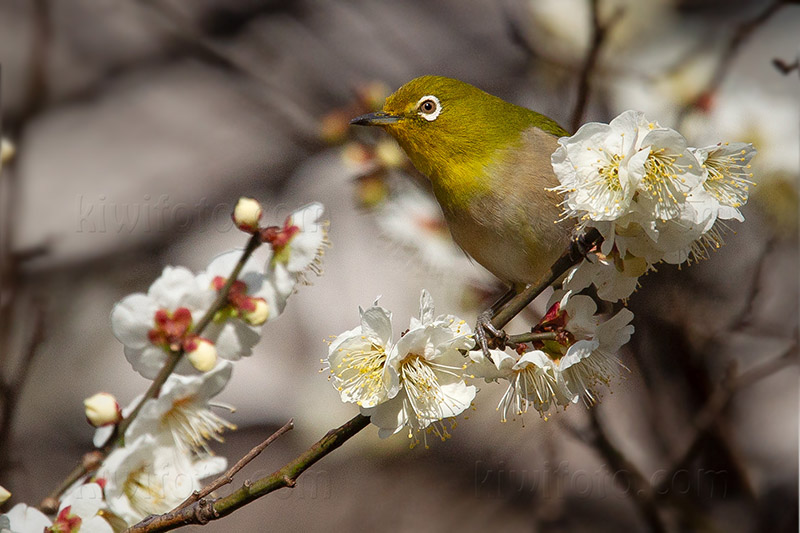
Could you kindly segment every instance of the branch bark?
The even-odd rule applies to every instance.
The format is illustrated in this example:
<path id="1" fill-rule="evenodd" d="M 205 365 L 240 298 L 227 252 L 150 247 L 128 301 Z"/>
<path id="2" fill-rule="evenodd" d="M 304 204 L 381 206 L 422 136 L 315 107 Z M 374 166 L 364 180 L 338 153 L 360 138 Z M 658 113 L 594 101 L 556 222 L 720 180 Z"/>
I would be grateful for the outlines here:
<path id="1" fill-rule="evenodd" d="M 232 467 L 222 475 L 204 487 L 200 491 L 196 491 L 189 497 L 173 511 L 178 511 L 206 497 L 216 490 L 227 484 L 232 483 L 234 477 L 237 473 L 254 459 L 275 440 L 294 427 L 294 420 L 290 419 L 287 423 L 262 442 L 253 448 Z"/>
<path id="2" fill-rule="evenodd" d="M 124 533 L 153 533 L 173 530 L 184 525 L 197 524 L 201 525 L 228 515 L 253 501 L 279 489 L 287 487 L 294 487 L 300 475 L 318 461 L 339 447 L 363 429 L 369 424 L 370 418 L 359 414 L 343 425 L 328 432 L 325 436 L 303 453 L 280 469 L 268 476 L 259 479 L 254 482 L 245 481 L 240 488 L 227 496 L 215 499 L 201 499 L 189 506 L 161 515 L 152 516 L 127 529 Z"/>

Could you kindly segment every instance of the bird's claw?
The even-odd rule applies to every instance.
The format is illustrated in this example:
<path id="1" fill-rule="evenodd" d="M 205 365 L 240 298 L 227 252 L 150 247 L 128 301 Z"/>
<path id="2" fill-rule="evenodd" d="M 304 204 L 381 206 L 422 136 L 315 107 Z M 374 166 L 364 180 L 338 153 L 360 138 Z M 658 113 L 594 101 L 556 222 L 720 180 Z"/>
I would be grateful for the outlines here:
<path id="1" fill-rule="evenodd" d="M 475 335 L 477 342 L 485 356 L 489 358 L 490 352 L 490 348 L 504 349 L 509 336 L 502 330 L 498 330 L 491 322 L 493 314 L 491 310 L 487 310 L 479 315 L 475 329 Z"/>
<path id="2" fill-rule="evenodd" d="M 578 226 L 572 230 L 572 241 L 570 251 L 571 256 L 576 259 L 584 257 L 594 248 L 595 244 L 591 241 L 587 242 L 587 236 L 589 232 L 584 228 Z"/>

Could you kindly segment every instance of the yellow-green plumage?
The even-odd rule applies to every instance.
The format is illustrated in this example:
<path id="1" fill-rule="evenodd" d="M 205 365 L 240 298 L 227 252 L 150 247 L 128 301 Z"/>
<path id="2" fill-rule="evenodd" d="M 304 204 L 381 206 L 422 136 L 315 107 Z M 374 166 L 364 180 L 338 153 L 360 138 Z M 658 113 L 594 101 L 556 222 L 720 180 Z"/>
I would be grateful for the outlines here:
<path id="1" fill-rule="evenodd" d="M 557 138 L 568 133 L 552 120 L 538 113 L 504 101 L 461 81 L 437 76 L 424 76 L 410 81 L 388 98 L 381 113 L 353 119 L 355 124 L 380 125 L 397 140 L 416 167 L 431 180 L 434 193 L 441 207 L 455 242 L 477 261 L 503 281 L 517 286 L 536 281 L 558 257 L 568 244 L 571 228 L 567 223 L 556 223 L 560 212 L 558 195 L 545 189 L 558 185 L 550 163 L 550 156 L 557 147 Z M 437 105 L 439 113 L 425 113 L 422 104 L 427 101 Z"/>

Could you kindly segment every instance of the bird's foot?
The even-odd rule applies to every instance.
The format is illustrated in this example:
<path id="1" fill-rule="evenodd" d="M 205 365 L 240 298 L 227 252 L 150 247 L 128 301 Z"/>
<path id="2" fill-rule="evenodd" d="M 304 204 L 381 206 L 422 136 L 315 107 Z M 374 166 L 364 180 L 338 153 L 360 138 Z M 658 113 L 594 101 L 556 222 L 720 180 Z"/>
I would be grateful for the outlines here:
<path id="1" fill-rule="evenodd" d="M 490 348 L 504 349 L 509 337 L 503 330 L 499 330 L 492 325 L 493 311 L 490 309 L 481 313 L 478 317 L 475 329 L 475 337 L 479 346 L 486 357 L 490 356 Z"/>
<path id="2" fill-rule="evenodd" d="M 586 256 L 596 245 L 594 241 L 594 236 L 592 231 L 588 231 L 587 228 L 578 225 L 572 230 L 571 240 L 570 255 L 576 259 Z"/>

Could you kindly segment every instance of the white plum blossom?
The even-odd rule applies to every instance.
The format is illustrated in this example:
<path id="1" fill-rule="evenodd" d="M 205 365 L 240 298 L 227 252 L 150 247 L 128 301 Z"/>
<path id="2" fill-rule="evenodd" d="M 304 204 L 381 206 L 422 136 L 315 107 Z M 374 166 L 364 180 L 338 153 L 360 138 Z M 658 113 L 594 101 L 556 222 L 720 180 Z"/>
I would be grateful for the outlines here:
<path id="1" fill-rule="evenodd" d="M 162 274 L 151 286 L 147 294 L 134 294 L 126 297 L 116 305 L 112 312 L 112 328 L 116 337 L 125 345 L 125 355 L 136 371 L 152 380 L 164 364 L 170 351 L 184 350 L 188 356 L 178 363 L 175 372 L 182 374 L 196 373 L 193 365 L 202 372 L 212 368 L 217 356 L 222 359 L 237 360 L 252 353 L 252 348 L 260 339 L 261 327 L 267 320 L 278 316 L 284 309 L 285 299 L 264 271 L 261 262 L 251 257 L 246 262 L 230 289 L 226 305 L 217 312 L 199 338 L 194 332 L 194 326 L 211 307 L 244 252 L 234 249 L 215 258 L 204 272 L 196 276 L 184 267 L 167 267 Z"/>
<path id="2" fill-rule="evenodd" d="M 134 369 L 148 379 L 154 379 L 166 361 L 169 351 L 181 349 L 193 326 L 212 305 L 216 294 L 211 287 L 201 284 L 193 273 L 184 267 L 173 267 L 167 266 L 161 275 L 150 287 L 147 294 L 137 293 L 123 298 L 114 308 L 111 315 L 112 329 L 118 340 L 123 343 L 125 356 Z M 175 372 L 186 374 L 195 372 L 192 365 L 185 359 L 178 363 Z"/>
<path id="3" fill-rule="evenodd" d="M 38 533 L 43 531 L 52 525 L 50 519 L 43 513 L 37 509 L 24 503 L 18 503 L 6 513 L 0 516 L 0 533 L 12 532 L 13 533 Z"/>
<path id="4" fill-rule="evenodd" d="M 282 227 L 274 226 L 262 230 L 262 235 L 265 241 L 270 243 L 273 253 L 269 263 L 270 271 L 277 271 L 275 278 L 286 277 L 294 278 L 297 282 L 308 283 L 306 275 L 308 271 L 320 275 L 322 271 L 321 266 L 325 249 L 330 245 L 327 236 L 328 221 L 321 220 L 324 209 L 322 204 L 314 202 L 297 210 L 288 216 Z M 281 292 L 285 297 L 292 293 Z M 285 285 L 276 285 L 280 288 Z"/>
<path id="5" fill-rule="evenodd" d="M 735 143 L 720 143 L 716 145 L 694 149 L 694 154 L 705 172 L 705 179 L 703 183 L 703 189 L 716 199 L 721 206 L 732 208 L 732 211 L 723 211 L 718 217 L 724 219 L 733 218 L 742 221 L 741 213 L 737 210 L 748 201 L 750 188 L 755 185 L 751 168 L 751 161 L 756 152 L 752 144 L 737 142 Z"/>
<path id="6" fill-rule="evenodd" d="M 684 137 L 676 131 L 668 128 L 656 128 L 645 135 L 640 144 L 639 153 L 649 151 L 644 165 L 645 171 L 643 176 L 637 184 L 637 194 L 635 198 L 638 205 L 637 215 L 645 218 L 646 225 L 652 220 L 664 221 L 676 218 L 681 214 L 681 207 L 692 190 L 700 184 L 703 178 L 702 167 L 691 153 Z"/>
<path id="7" fill-rule="evenodd" d="M 386 437 L 408 427 L 411 439 L 417 431 L 428 428 L 443 439 L 449 435 L 441 420 L 459 415 L 470 406 L 476 392 L 475 387 L 466 384 L 464 371 L 467 361 L 461 353 L 474 345 L 470 329 L 464 322 L 451 315 L 435 316 L 432 298 L 423 290 L 420 299 L 420 317 L 411 319 L 409 328 L 397 341 L 393 343 L 391 313 L 376 304 L 366 310 L 361 310 L 361 325 L 338 336 L 330 345 L 327 363 L 330 369 L 332 382 L 344 401 L 358 404 L 363 415 L 371 417 L 371 422 L 379 428 L 379 436 Z"/>
<path id="8" fill-rule="evenodd" d="M 473 363 L 469 368 L 472 376 L 490 381 L 507 380 L 508 386 L 497 408 L 504 423 L 511 416 L 523 416 L 531 405 L 547 420 L 551 407 L 568 407 L 582 397 L 587 405 L 593 405 L 599 398 L 595 388 L 598 381 L 607 384 L 622 365 L 616 357 L 620 347 L 628 341 L 633 331 L 633 326 L 628 324 L 634 315 L 625 308 L 609 319 L 602 322 L 596 314 L 596 305 L 590 297 L 557 291 L 551 300 L 554 304 L 533 331 L 551 335 L 548 340 L 533 341 L 534 348 L 516 356 L 501 350 L 490 350 L 488 357 L 479 349 L 468 354 Z"/>
<path id="9" fill-rule="evenodd" d="M 339 335 L 330 343 L 328 357 L 325 362 L 330 370 L 330 378 L 334 386 L 339 392 L 343 402 L 356 404 L 366 408 L 372 407 L 397 394 L 399 386 L 397 374 L 394 369 L 386 364 L 388 355 L 393 350 L 391 312 L 377 305 L 377 299 L 374 305 L 365 310 L 359 309 L 361 324 L 355 328 Z"/>
<path id="10" fill-rule="evenodd" d="M 607 385 L 621 365 L 616 355 L 622 345 L 628 342 L 635 328 L 630 323 L 634 314 L 627 309 L 623 309 L 609 319 L 598 324 L 595 334 L 591 338 L 579 340 L 570 346 L 564 356 L 555 361 L 557 370 L 562 374 L 569 390 L 574 394 L 580 395 L 588 406 L 597 402 L 598 397 L 595 387 L 599 381 Z"/>
<path id="11" fill-rule="evenodd" d="M 221 442 L 223 430 L 233 430 L 237 427 L 212 411 L 210 401 L 223 390 L 230 379 L 232 371 L 232 363 L 224 361 L 211 371 L 198 376 L 171 375 L 166 381 L 158 398 L 146 400 L 138 415 L 131 423 L 125 433 L 125 441 L 133 441 L 143 435 L 162 435 L 167 440 L 171 440 L 180 452 L 204 455 L 213 455 L 207 443 L 211 439 Z M 132 402 L 132 406 L 137 405 L 141 397 Z"/>
<path id="12" fill-rule="evenodd" d="M 582 227 L 595 227 L 604 238 L 600 249 L 591 253 L 567 278 L 564 287 L 575 291 L 594 283 L 601 298 L 613 301 L 627 298 L 638 285 L 637 278 L 660 262 L 678 264 L 707 258 L 708 251 L 720 247 L 725 227 L 723 220 L 744 220 L 739 209 L 746 201 L 750 187 L 754 185 L 750 162 L 756 150 L 751 145 L 743 143 L 724 143 L 702 148 L 689 148 L 685 138 L 676 131 L 647 120 L 642 113 L 626 111 L 607 124 L 587 123 L 573 136 L 559 139 L 559 147 L 552 156 L 552 164 L 560 185 L 554 189 L 564 196 L 565 217 L 578 219 Z"/>
<path id="13" fill-rule="evenodd" d="M 233 361 L 252 354 L 252 349 L 260 339 L 262 327 L 264 323 L 279 316 L 285 308 L 286 298 L 280 295 L 271 278 L 264 272 L 263 263 L 252 255 L 245 263 L 229 291 L 226 305 L 215 315 L 212 321 L 203 332 L 203 336 L 214 341 L 219 357 Z M 223 288 L 234 268 L 242 256 L 244 250 L 235 250 L 218 255 L 196 279 L 199 285 L 216 293 Z"/>
<path id="14" fill-rule="evenodd" d="M 475 387 L 465 383 L 466 358 L 461 353 L 475 346 L 470 329 L 465 322 L 449 315 L 434 317 L 433 302 L 427 292 L 423 290 L 420 300 L 420 318 L 411 320 L 411 328 L 397 341 L 387 359 L 386 364 L 398 378 L 397 392 L 389 399 L 372 408 L 362 408 L 362 413 L 371 417 L 371 422 L 379 427 L 379 436 L 386 437 L 408 427 L 409 437 L 413 438 L 415 433 L 428 428 L 443 440 L 450 435 L 441 420 L 459 415 L 471 405 L 476 393 Z"/>
<path id="15" fill-rule="evenodd" d="M 502 350 L 491 350 L 488 358 L 479 350 L 469 352 L 470 357 L 475 363 L 469 367 L 473 376 L 483 378 L 488 382 L 503 379 L 508 381 L 508 386 L 497 407 L 501 414 L 501 422 L 506 422 L 510 416 L 524 415 L 531 404 L 546 421 L 551 406 L 565 406 L 577 401 L 578 396 L 570 391 L 552 359 L 539 349 L 526 352 L 518 358 Z"/>
<path id="16" fill-rule="evenodd" d="M 609 302 L 615 302 L 629 298 L 639 285 L 639 277 L 647 271 L 648 267 L 647 262 L 639 257 L 628 254 L 621 258 L 618 250 L 612 249 L 608 256 L 598 253 L 590 254 L 568 272 L 563 283 L 563 288 L 572 291 L 577 292 L 593 284 L 597 290 L 598 297 Z"/>
<path id="17" fill-rule="evenodd" d="M 113 529 L 109 522 L 99 513 L 107 508 L 104 498 L 103 489 L 100 484 L 93 482 L 92 483 L 78 484 L 64 494 L 61 500 L 57 515 L 49 531 L 56 533 L 69 533 L 73 532 L 90 533 L 112 533 Z"/>
<path id="18" fill-rule="evenodd" d="M 574 136 L 559 138 L 559 146 L 552 156 L 552 164 L 561 184 L 555 190 L 565 195 L 564 204 L 568 216 L 582 215 L 598 221 L 616 219 L 628 212 L 637 185 L 643 178 L 645 171 L 645 162 L 648 156 L 647 151 L 637 151 L 638 132 L 645 126 L 644 114 L 628 111 L 615 118 L 610 124 L 588 123 L 581 127 Z"/>
<path id="19" fill-rule="evenodd" d="M 138 522 L 150 514 L 160 514 L 171 510 L 187 498 L 192 492 L 201 488 L 200 479 L 224 472 L 227 462 L 223 457 L 209 457 L 199 461 L 193 461 L 185 454 L 162 439 L 149 434 L 144 434 L 124 446 L 113 451 L 106 459 L 97 474 L 97 478 L 104 480 L 105 484 L 104 492 L 109 510 L 130 525 Z"/>

